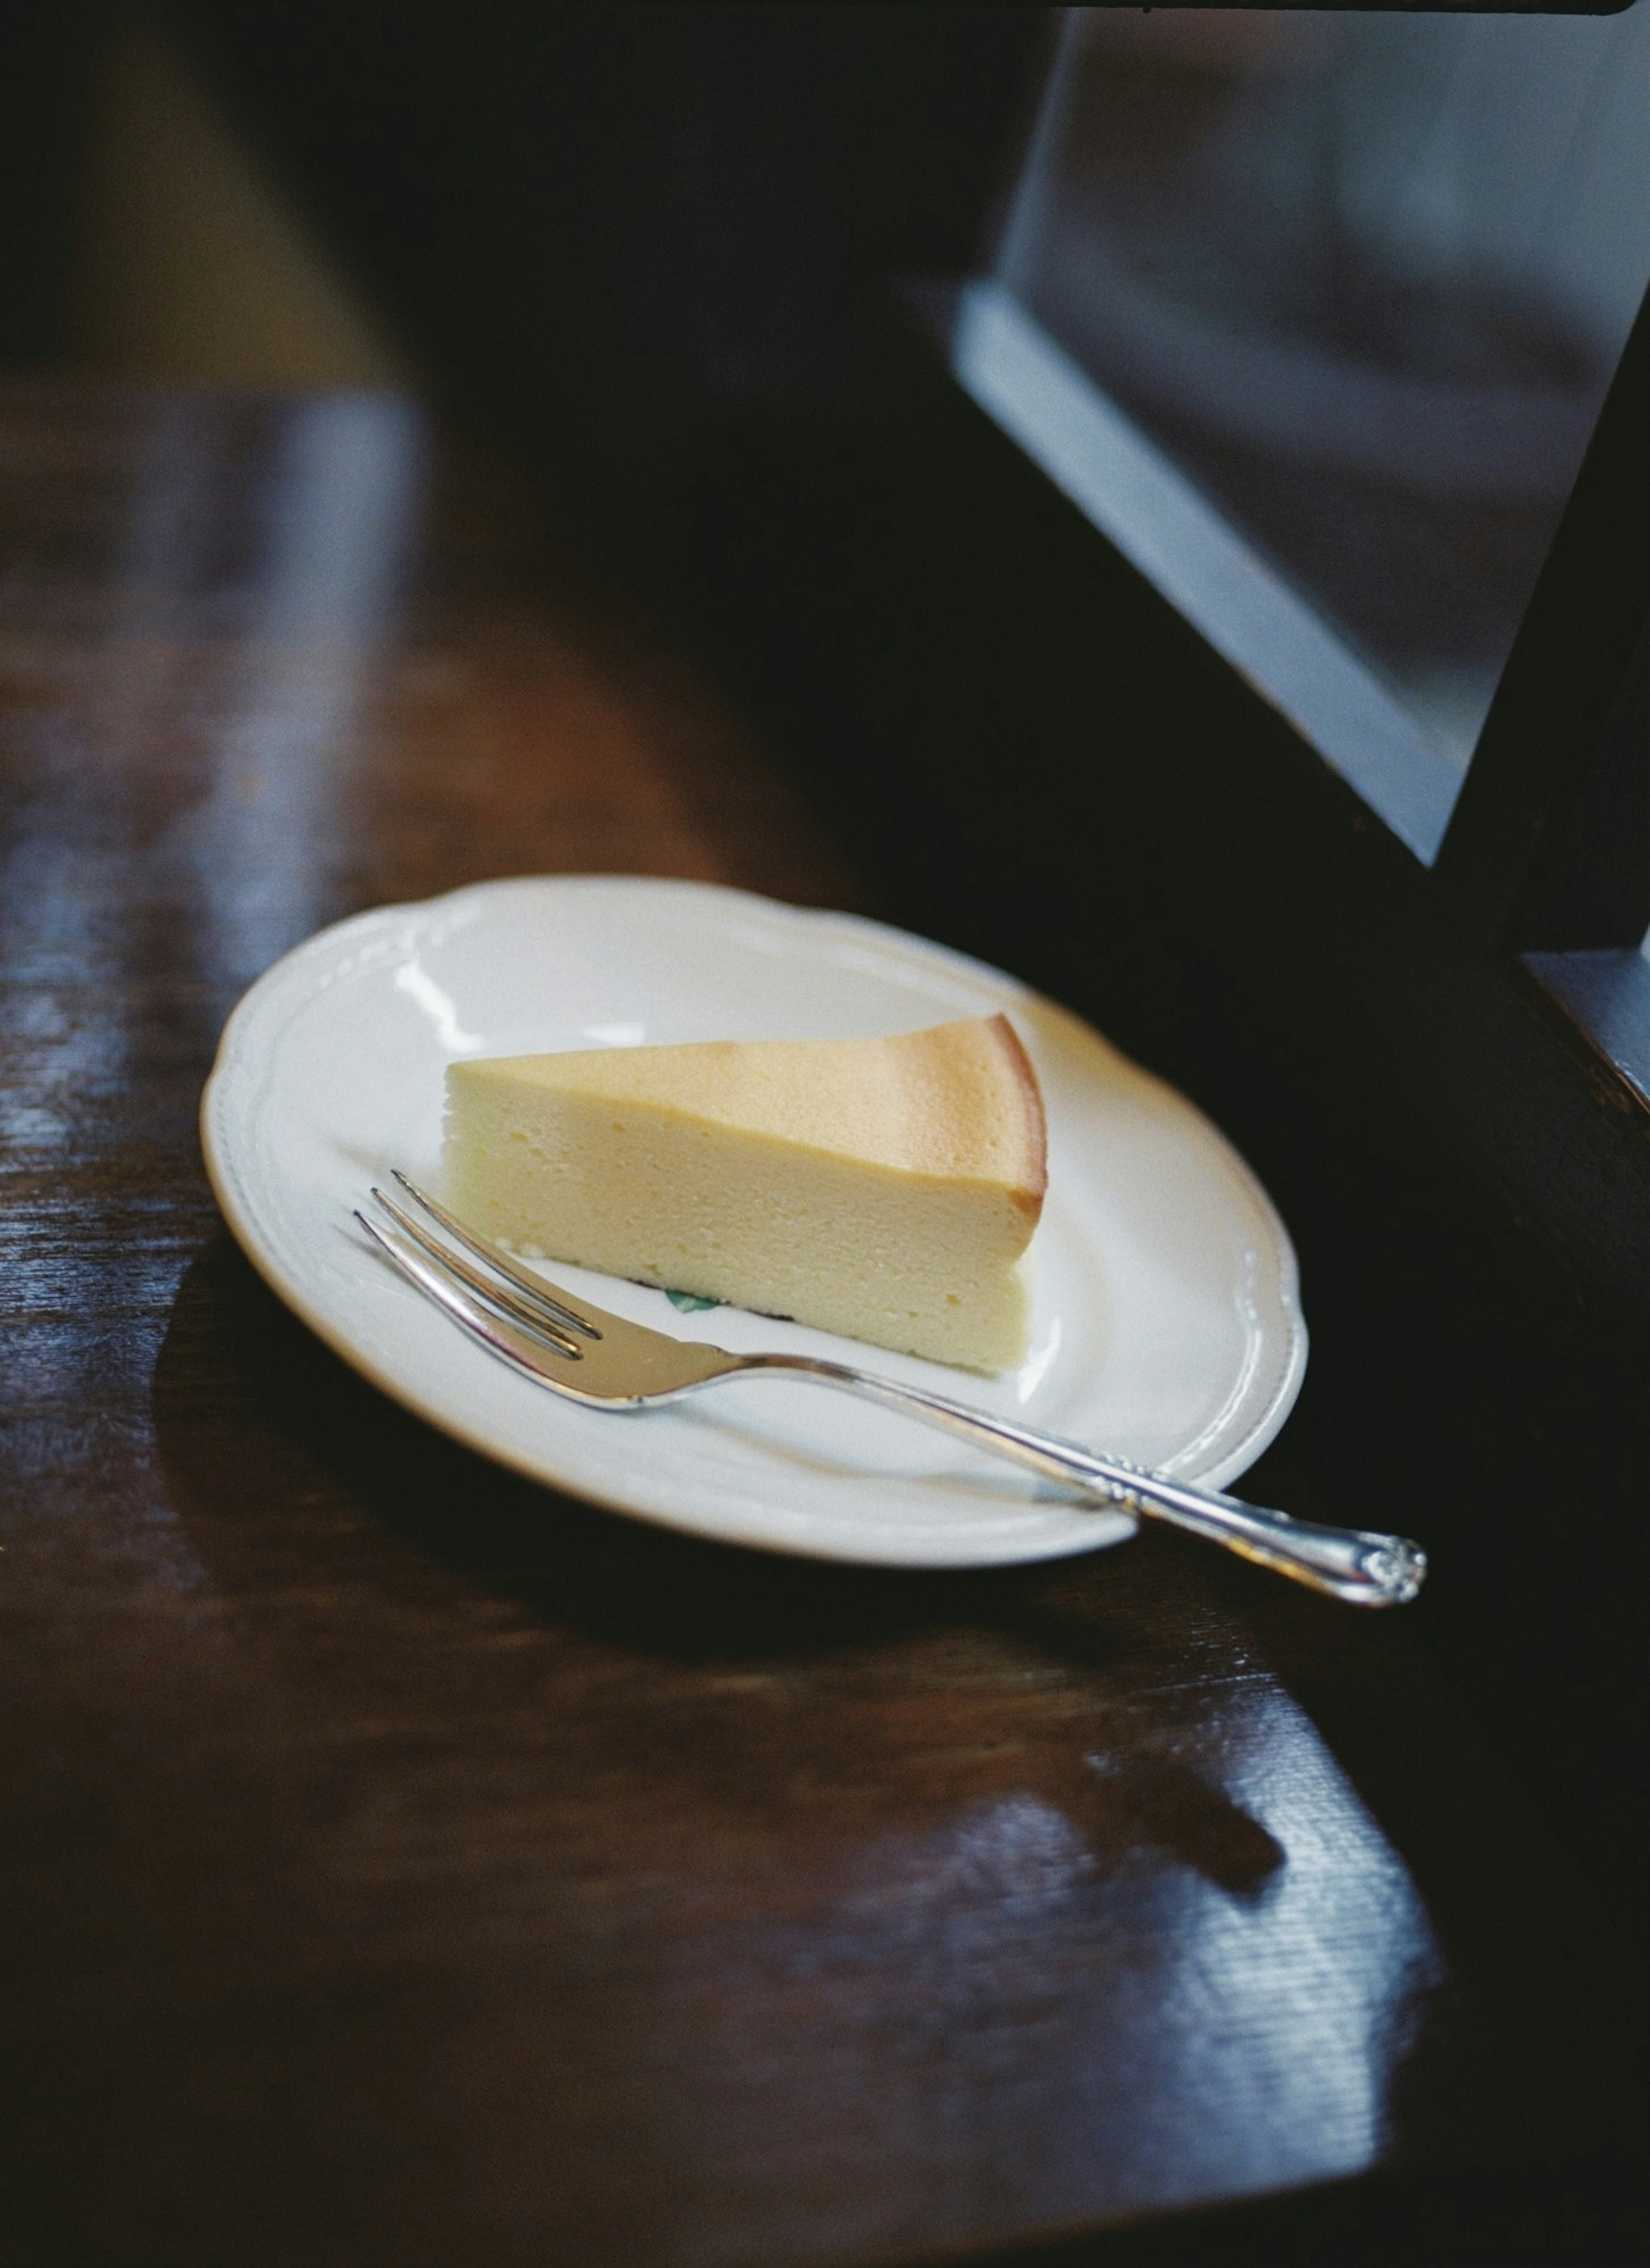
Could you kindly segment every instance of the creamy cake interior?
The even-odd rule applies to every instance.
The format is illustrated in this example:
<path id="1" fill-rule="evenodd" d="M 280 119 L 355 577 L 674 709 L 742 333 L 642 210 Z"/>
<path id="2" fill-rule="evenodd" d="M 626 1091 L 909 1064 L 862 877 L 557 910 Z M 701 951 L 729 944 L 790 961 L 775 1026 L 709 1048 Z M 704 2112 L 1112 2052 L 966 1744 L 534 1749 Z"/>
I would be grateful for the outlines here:
<path id="1" fill-rule="evenodd" d="M 443 1174 L 446 1199 L 461 1219 L 519 1251 L 734 1304 L 939 1360 L 994 1371 L 1024 1358 L 1031 1322 L 1023 1257 L 1040 1214 L 1046 1179 L 1043 1110 L 1034 1072 L 1012 1025 L 998 1016 L 959 1021 L 887 1039 L 699 1043 L 468 1060 L 449 1067 Z"/>

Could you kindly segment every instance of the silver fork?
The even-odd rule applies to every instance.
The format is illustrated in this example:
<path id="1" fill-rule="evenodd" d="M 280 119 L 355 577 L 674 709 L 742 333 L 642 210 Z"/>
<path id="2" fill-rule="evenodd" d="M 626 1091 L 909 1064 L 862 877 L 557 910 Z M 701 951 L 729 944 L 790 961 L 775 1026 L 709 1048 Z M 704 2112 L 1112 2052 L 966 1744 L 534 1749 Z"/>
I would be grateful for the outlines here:
<path id="1" fill-rule="evenodd" d="M 554 1391 L 586 1406 L 632 1410 L 692 1393 L 729 1377 L 769 1374 L 821 1382 L 899 1411 L 1131 1513 L 1161 1519 L 1347 1602 L 1375 1608 L 1408 1602 L 1420 1589 L 1428 1566 L 1423 1549 L 1403 1537 L 1312 1525 L 1094 1452 L 913 1386 L 826 1359 L 792 1353 L 738 1354 L 711 1344 L 681 1341 L 569 1297 L 469 1228 L 397 1170 L 396 1182 L 451 1241 L 445 1244 L 379 1188 L 371 1193 L 393 1227 L 357 1211 L 355 1218 L 401 1271 L 484 1347 Z"/>

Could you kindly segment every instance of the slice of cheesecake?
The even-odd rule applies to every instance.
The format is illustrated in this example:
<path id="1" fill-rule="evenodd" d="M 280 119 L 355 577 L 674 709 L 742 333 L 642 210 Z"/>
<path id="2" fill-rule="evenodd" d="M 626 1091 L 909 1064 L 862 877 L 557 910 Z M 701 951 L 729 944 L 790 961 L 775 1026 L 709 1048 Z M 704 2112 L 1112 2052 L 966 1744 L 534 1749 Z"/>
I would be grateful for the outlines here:
<path id="1" fill-rule="evenodd" d="M 885 1039 L 702 1043 L 468 1060 L 449 1067 L 443 1169 L 446 1198 L 460 1219 L 519 1251 L 756 1310 L 942 1361 L 991 1371 L 1011 1367 L 1025 1356 L 1030 1310 L 1021 1259 L 1039 1218 L 1045 1186 L 1045 1124 L 1037 1080 L 1013 1027 L 999 1014 Z"/>

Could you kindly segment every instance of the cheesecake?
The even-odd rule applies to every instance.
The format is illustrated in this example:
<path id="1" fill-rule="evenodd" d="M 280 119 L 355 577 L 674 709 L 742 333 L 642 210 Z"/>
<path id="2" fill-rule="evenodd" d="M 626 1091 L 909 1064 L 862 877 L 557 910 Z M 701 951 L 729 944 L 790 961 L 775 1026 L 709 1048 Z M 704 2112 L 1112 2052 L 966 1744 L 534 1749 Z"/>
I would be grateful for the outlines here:
<path id="1" fill-rule="evenodd" d="M 1035 1072 L 1012 1026 L 999 1014 L 879 1039 L 727 1042 L 598 1049 L 458 1061 L 448 1068 L 442 1183 L 451 1209 L 479 1231 L 527 1257 L 557 1260 L 960 1366 L 991 1371 L 1013 1367 L 1028 1350 L 1031 1310 L 1023 1260 L 1040 1215 L 1046 1182 L 1044 1114 Z"/>

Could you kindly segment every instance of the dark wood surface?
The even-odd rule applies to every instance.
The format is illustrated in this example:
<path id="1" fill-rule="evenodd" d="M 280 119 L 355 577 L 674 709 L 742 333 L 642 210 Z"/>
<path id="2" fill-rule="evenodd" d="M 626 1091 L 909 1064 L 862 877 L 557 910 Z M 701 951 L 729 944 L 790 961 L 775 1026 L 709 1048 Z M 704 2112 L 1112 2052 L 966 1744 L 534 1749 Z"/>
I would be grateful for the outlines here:
<path id="1" fill-rule="evenodd" d="M 4 722 L 0 964 L 6 1373 L 0 1510 L 0 2259 L 22 2263 L 751 2264 L 1081 2258 L 1587 2260 L 1585 2203 L 1629 2147 L 1616 1926 L 1427 1657 L 1423 1616 L 1359 1617 L 1167 1535 L 1053 1569 L 921 1577 L 794 1564 L 671 1537 L 520 1483 L 433 1435 L 350 1374 L 272 1300 L 218 1222 L 200 1166 L 195 1112 L 224 1015 L 262 967 L 329 919 L 505 872 L 622 871 L 726 880 L 797 901 L 883 909 L 699 667 L 637 608 L 585 583 L 507 475 L 445 455 L 405 404 L 366 398 L 257 404 L 38 388 L 0 396 L 0 691 Z M 1274 1499 L 1331 1494 L 1284 1438 L 1262 1476 Z M 1280 2220 L 1235 2203 L 1318 2186 L 1315 2203 Z"/>

